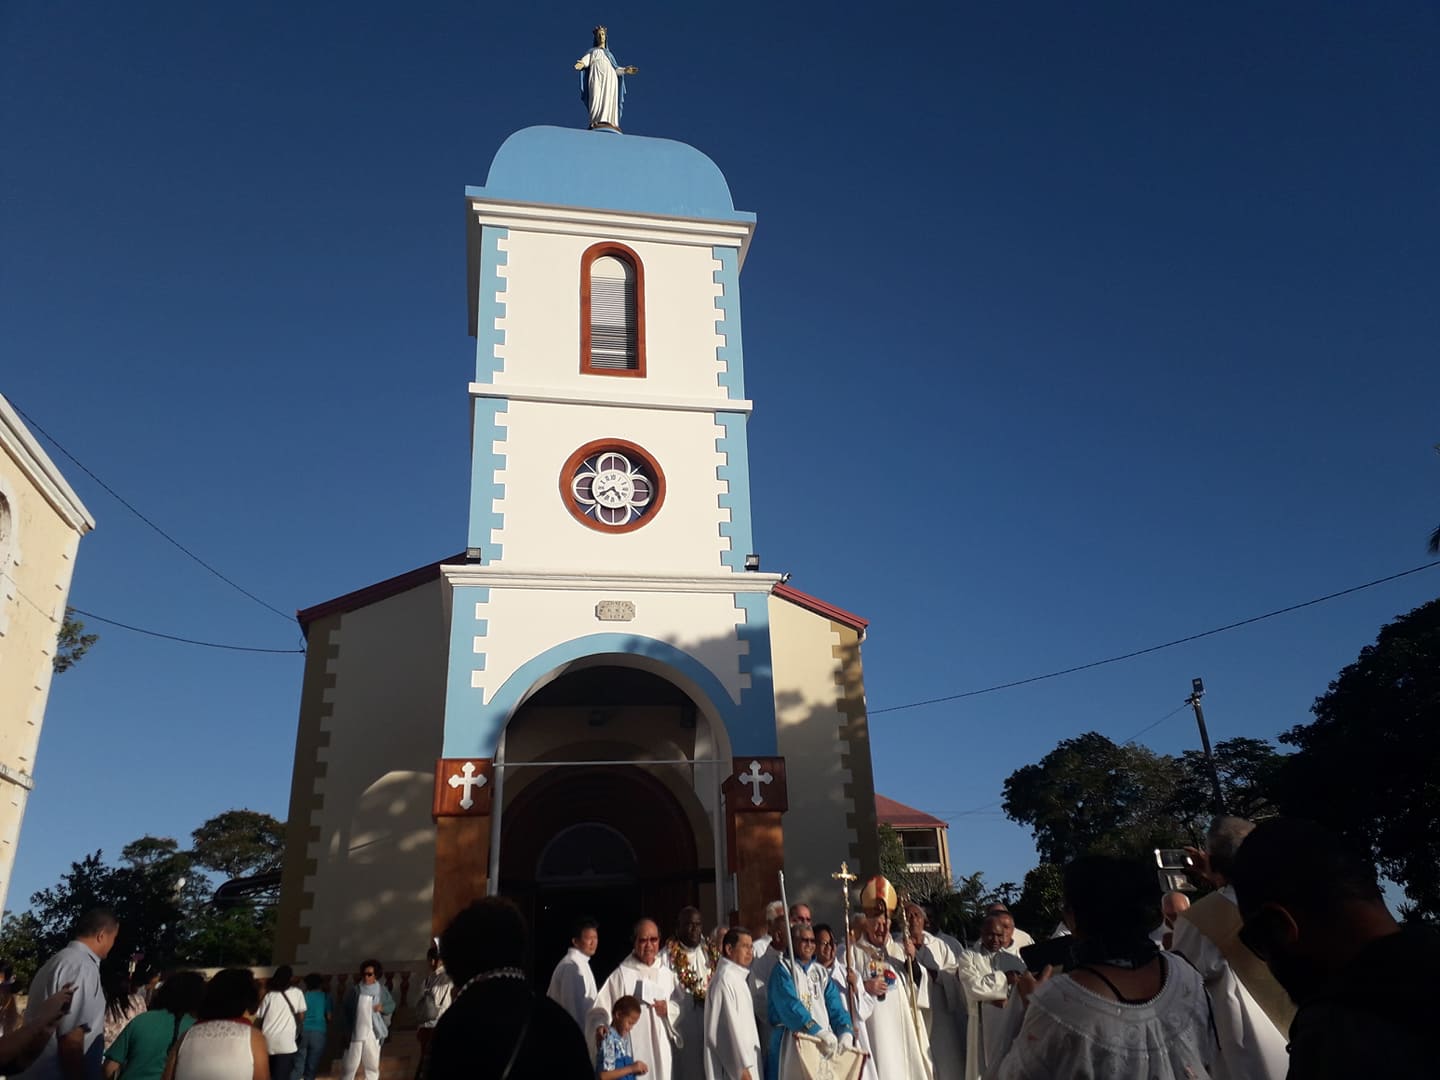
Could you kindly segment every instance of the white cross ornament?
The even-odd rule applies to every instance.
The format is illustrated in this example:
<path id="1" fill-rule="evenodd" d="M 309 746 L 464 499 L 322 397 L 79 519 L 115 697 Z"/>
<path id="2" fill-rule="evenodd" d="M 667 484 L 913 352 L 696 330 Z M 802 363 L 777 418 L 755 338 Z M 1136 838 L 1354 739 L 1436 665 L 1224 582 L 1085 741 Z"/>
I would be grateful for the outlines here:
<path id="1" fill-rule="evenodd" d="M 765 801 L 761 789 L 761 785 L 767 785 L 772 783 L 774 779 L 773 775 L 767 772 L 761 772 L 759 760 L 751 760 L 749 773 L 741 772 L 737 778 L 742 785 L 752 786 L 753 792 L 751 799 L 752 805 L 761 806 Z"/>
<path id="2" fill-rule="evenodd" d="M 462 797 L 459 804 L 462 809 L 467 811 L 475 805 L 471 792 L 473 788 L 477 789 L 486 785 L 487 781 L 485 776 L 475 776 L 476 766 L 471 762 L 466 762 L 461 770 L 463 777 L 459 774 L 451 775 L 448 779 L 448 785 L 455 789 L 463 788 Z"/>

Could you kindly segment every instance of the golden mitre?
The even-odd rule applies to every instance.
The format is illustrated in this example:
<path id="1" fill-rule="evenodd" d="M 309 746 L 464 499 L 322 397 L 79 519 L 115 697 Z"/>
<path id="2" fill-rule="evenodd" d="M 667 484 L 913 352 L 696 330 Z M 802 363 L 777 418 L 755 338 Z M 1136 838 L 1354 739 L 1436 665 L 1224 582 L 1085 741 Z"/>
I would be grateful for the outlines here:
<path id="1" fill-rule="evenodd" d="M 860 895 L 861 910 L 867 915 L 892 914 L 898 903 L 898 895 L 892 884 L 884 876 L 876 875 L 865 882 Z"/>

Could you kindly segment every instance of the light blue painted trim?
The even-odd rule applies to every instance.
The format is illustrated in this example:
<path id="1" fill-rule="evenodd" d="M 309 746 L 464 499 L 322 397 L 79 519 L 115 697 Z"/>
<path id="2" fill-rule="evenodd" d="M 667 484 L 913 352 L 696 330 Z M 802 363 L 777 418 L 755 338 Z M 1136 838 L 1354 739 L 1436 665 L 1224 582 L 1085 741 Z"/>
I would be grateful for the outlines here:
<path id="1" fill-rule="evenodd" d="M 495 531 L 503 527 L 504 515 L 495 508 L 505 494 L 505 485 L 497 480 L 498 473 L 506 465 L 506 456 L 495 451 L 495 443 L 504 443 L 508 430 L 501 421 L 508 408 L 508 402 L 500 398 L 477 398 L 472 399 L 472 467 L 469 522 L 467 546 L 481 548 L 481 565 L 490 565 L 501 558 L 504 545 L 492 542 Z"/>
<path id="2" fill-rule="evenodd" d="M 477 198 L 659 214 L 697 219 L 754 222 L 755 214 L 735 210 L 727 182 L 717 164 L 691 145 L 672 140 L 553 126 L 536 126 L 519 130 L 508 137 L 494 155 L 484 188 L 467 187 L 467 195 Z"/>
<path id="3" fill-rule="evenodd" d="M 718 478 L 728 483 L 728 491 L 718 497 L 719 507 L 730 510 L 730 520 L 719 524 L 720 535 L 730 538 L 730 549 L 721 556 L 721 563 L 734 571 L 743 572 L 745 555 L 754 552 L 751 512 L 751 492 L 748 459 L 747 414 L 735 412 L 716 412 L 715 422 L 724 428 L 725 434 L 716 441 L 717 450 L 726 455 L 726 463 L 717 467 Z"/>
<path id="4" fill-rule="evenodd" d="M 743 350 L 739 289 L 739 250 L 732 247 L 714 246 L 712 256 L 721 263 L 721 267 L 713 272 L 713 281 L 721 286 L 720 294 L 715 298 L 714 305 L 719 313 L 716 323 L 716 332 L 725 336 L 725 344 L 717 347 L 717 357 L 724 365 L 724 370 L 719 374 L 718 381 L 730 400 L 745 400 Z"/>
<path id="5" fill-rule="evenodd" d="M 739 632 L 751 641 L 752 688 L 743 692 L 738 707 L 715 674 L 692 655 L 656 638 L 614 633 L 592 634 L 556 645 L 523 664 L 482 704 L 482 691 L 469 687 L 470 667 L 465 667 L 463 687 L 459 685 L 456 667 L 457 647 L 468 657 L 472 656 L 473 619 L 467 621 L 463 637 L 452 627 L 451 668 L 442 757 L 493 757 L 506 723 L 540 681 L 564 665 L 583 658 L 610 655 L 647 657 L 675 670 L 703 693 L 724 723 L 734 755 L 773 756 L 777 751 L 767 615 L 761 614 L 763 635 L 755 621 L 752 600 L 760 601 L 759 612 L 765 613 L 765 594 L 746 594 L 743 606 L 747 614 L 746 628 Z"/>
<path id="6" fill-rule="evenodd" d="M 472 671 L 484 669 L 485 654 L 474 652 L 474 638 L 487 636 L 487 620 L 475 618 L 476 603 L 488 603 L 491 589 L 481 586 L 457 586 L 453 591 L 445 709 L 445 731 L 465 727 L 471 722 L 470 715 L 482 692 L 471 686 Z"/>
<path id="7" fill-rule="evenodd" d="M 482 227 L 480 241 L 481 253 L 476 335 L 477 341 L 475 382 L 483 384 L 493 384 L 495 375 L 503 369 L 503 358 L 499 356 L 497 348 L 505 343 L 505 331 L 496 327 L 496 320 L 505 316 L 506 306 L 503 296 L 507 288 L 507 279 L 498 276 L 498 268 L 508 264 L 508 252 L 499 249 L 499 240 L 508 238 L 508 228 L 487 225 Z"/>
<path id="8" fill-rule="evenodd" d="M 749 643 L 748 651 L 740 657 L 740 672 L 750 676 L 750 686 L 742 691 L 741 710 L 749 716 L 768 712 L 768 729 L 773 743 L 777 738 L 775 731 L 773 666 L 770 630 L 768 616 L 768 593 L 735 593 L 735 605 L 746 614 L 745 622 L 736 627 L 739 640 Z"/>

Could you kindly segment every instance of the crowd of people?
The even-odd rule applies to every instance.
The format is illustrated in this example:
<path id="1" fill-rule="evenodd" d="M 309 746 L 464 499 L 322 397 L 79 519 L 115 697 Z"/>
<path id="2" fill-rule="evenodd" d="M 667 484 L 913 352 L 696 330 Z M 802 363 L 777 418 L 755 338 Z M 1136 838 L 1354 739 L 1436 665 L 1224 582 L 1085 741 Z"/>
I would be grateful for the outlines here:
<path id="1" fill-rule="evenodd" d="M 1154 868 L 1134 860 L 1099 855 L 1077 858 L 1063 870 L 1064 919 L 1047 941 L 1035 944 L 1002 905 L 992 905 L 970 945 L 941 932 L 926 909 L 901 900 L 883 876 L 865 882 L 852 925 L 817 922 L 807 904 L 769 904 L 763 935 L 735 925 L 707 932 L 699 909 L 684 908 L 667 937 L 649 917 L 634 924 L 630 954 L 601 980 L 590 967 L 600 941 L 596 922 L 581 920 L 543 995 L 530 990 L 525 922 L 517 907 L 500 897 L 477 901 L 455 918 L 432 949 L 417 1008 L 421 1054 L 417 1080 L 652 1077 L 661 1080 L 1043 1080 L 1050 1078 L 1271 1080 L 1433 1074 L 1421 1020 L 1433 1011 L 1422 983 L 1440 960 L 1440 940 L 1433 928 L 1398 925 L 1385 905 L 1373 868 L 1312 823 L 1278 819 L 1260 824 L 1218 817 L 1194 857 L 1196 874 L 1211 890 L 1193 903 L 1185 892 L 1158 893 Z M 121 1010 L 101 988 L 100 966 L 120 929 L 114 915 L 100 908 L 81 918 L 72 941 L 40 967 L 24 1014 L 0 1039 L 0 1073 L 23 1080 L 315 1080 L 336 1010 L 343 1035 L 338 1080 L 375 1080 L 396 1007 L 376 961 L 365 961 L 337 1011 L 315 974 L 299 985 L 287 965 L 275 969 L 262 996 L 250 969 L 179 973 L 126 990 Z"/>
<path id="2" fill-rule="evenodd" d="M 318 973 L 298 983 L 290 966 L 277 967 L 266 982 L 265 993 L 250 968 L 223 969 L 209 978 L 195 971 L 173 971 L 160 978 L 102 982 L 101 965 L 112 950 L 121 925 L 111 911 L 100 907 L 81 916 L 71 942 L 43 964 L 31 981 L 27 1008 L 11 1032 L 0 1038 L 0 1074 L 12 1080 L 314 1080 L 320 1071 L 335 1010 Z M 354 1078 L 359 1070 L 366 1080 L 379 1080 L 379 1044 L 385 1040 L 397 1003 L 379 979 L 384 974 L 378 961 L 366 960 L 341 1003 L 343 1053 L 338 1072 Z M 421 997 L 422 1033 L 427 1002 L 432 1008 L 430 1027 L 448 1003 L 451 986 L 434 949 Z"/>

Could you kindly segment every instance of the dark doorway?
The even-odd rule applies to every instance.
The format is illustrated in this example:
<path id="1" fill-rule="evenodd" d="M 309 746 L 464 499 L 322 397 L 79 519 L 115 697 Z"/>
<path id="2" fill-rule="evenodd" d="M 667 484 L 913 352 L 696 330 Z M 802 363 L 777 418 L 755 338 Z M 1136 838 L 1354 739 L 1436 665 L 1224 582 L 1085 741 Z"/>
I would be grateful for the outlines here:
<path id="1" fill-rule="evenodd" d="M 600 948 L 591 966 L 599 983 L 629 951 L 632 926 L 642 915 L 657 919 L 663 936 L 668 936 L 680 907 L 697 903 L 700 883 L 713 880 L 713 869 L 700 869 L 693 830 L 681 805 L 665 785 L 647 771 L 633 766 L 557 767 L 526 786 L 503 811 L 499 891 L 521 905 L 532 928 L 530 972 L 537 987 L 544 989 L 554 966 L 567 950 L 574 920 L 587 915 L 599 923 Z"/>

